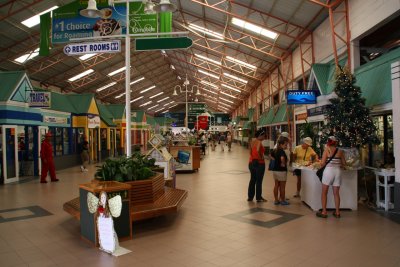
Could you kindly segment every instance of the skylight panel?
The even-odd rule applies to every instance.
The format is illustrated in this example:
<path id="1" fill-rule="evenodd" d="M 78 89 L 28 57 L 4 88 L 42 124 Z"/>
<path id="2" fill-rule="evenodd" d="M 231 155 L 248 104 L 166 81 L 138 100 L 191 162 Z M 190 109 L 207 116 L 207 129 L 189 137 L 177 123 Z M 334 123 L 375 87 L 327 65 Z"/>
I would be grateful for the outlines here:
<path id="1" fill-rule="evenodd" d="M 236 18 L 232 18 L 231 23 L 237 26 L 248 30 L 264 36 L 274 40 L 277 38 L 278 34 L 274 32 L 264 28 L 258 26 L 249 22 Z"/>
<path id="2" fill-rule="evenodd" d="M 42 12 L 27 19 L 21 22 L 21 23 L 30 28 L 39 24 L 40 22 L 40 16 L 44 14 L 49 12 L 58 8 L 58 6 L 54 6 Z"/>
<path id="3" fill-rule="evenodd" d="M 22 64 L 31 59 L 39 55 L 39 48 L 35 49 L 35 50 L 21 56 L 13 60 L 15 61 Z"/>
<path id="4" fill-rule="evenodd" d="M 229 56 L 226 56 L 226 58 L 227 60 L 237 64 L 241 65 L 250 69 L 256 70 L 257 68 L 256 66 L 252 65 L 240 60 L 234 58 Z"/>
<path id="5" fill-rule="evenodd" d="M 199 54 L 195 54 L 195 56 L 207 61 L 211 62 L 218 65 L 222 65 L 221 62 L 211 59 L 205 56 Z"/>
<path id="6" fill-rule="evenodd" d="M 224 84 L 222 84 L 220 85 L 227 88 L 238 92 L 241 93 L 241 90 L 238 89 L 231 86 Z"/>
<path id="7" fill-rule="evenodd" d="M 116 84 L 116 82 L 112 82 L 108 84 L 101 87 L 97 89 L 96 88 L 96 92 L 99 92 L 105 90 L 107 88 L 112 86 Z"/>
<path id="8" fill-rule="evenodd" d="M 223 100 L 230 103 L 234 104 L 234 102 L 230 100 L 220 97 L 218 98 L 221 100 Z"/>
<path id="9" fill-rule="evenodd" d="M 93 69 L 89 69 L 79 74 L 68 79 L 68 81 L 72 82 L 77 80 L 81 78 L 94 72 L 94 70 Z"/>
<path id="10" fill-rule="evenodd" d="M 80 60 L 83 61 L 84 61 L 92 57 L 98 55 L 96 53 L 92 53 L 90 54 L 86 54 L 79 57 Z"/>
<path id="11" fill-rule="evenodd" d="M 219 79 L 219 76 L 212 74 L 208 72 L 201 70 L 199 70 L 197 71 L 201 73 L 217 79 Z"/>
<path id="12" fill-rule="evenodd" d="M 224 76 L 234 79 L 245 84 L 249 83 L 248 82 L 248 81 L 233 75 L 224 72 L 224 74 L 223 72 Z"/>
<path id="13" fill-rule="evenodd" d="M 223 35 L 219 33 L 202 27 L 195 24 L 189 24 L 189 26 L 188 27 L 194 30 L 199 31 L 205 34 L 216 38 L 219 39 L 223 40 L 224 38 L 224 36 Z"/>

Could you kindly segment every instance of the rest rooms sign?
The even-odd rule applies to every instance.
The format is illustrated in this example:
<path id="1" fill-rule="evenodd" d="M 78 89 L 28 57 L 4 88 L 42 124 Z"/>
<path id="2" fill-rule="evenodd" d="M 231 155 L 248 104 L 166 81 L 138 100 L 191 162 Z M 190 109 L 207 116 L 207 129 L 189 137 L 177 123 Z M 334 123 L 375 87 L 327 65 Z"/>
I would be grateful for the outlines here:
<path id="1" fill-rule="evenodd" d="M 50 107 L 51 103 L 51 96 L 50 92 L 31 92 L 30 95 L 29 102 L 29 106 L 32 107 Z"/>
<path id="2" fill-rule="evenodd" d="M 54 10 L 52 20 L 52 40 L 53 44 L 60 43 L 65 43 L 69 42 L 71 38 L 84 38 L 126 34 L 126 4 L 116 4 L 113 6 L 108 6 L 108 0 L 97 0 L 97 6 L 101 13 L 101 16 L 97 18 L 89 18 L 79 15 L 80 10 L 87 8 L 88 0 L 78 0 Z M 130 33 L 146 33 L 157 32 L 157 14 L 144 14 L 144 4 L 141 2 L 133 2 L 129 3 Z"/>
<path id="3" fill-rule="evenodd" d="M 64 49 L 64 53 L 69 56 L 74 55 L 78 55 L 90 53 L 116 53 L 121 51 L 121 41 L 117 40 L 115 41 L 100 42 L 92 43 L 88 43 L 70 44 L 65 46 Z"/>

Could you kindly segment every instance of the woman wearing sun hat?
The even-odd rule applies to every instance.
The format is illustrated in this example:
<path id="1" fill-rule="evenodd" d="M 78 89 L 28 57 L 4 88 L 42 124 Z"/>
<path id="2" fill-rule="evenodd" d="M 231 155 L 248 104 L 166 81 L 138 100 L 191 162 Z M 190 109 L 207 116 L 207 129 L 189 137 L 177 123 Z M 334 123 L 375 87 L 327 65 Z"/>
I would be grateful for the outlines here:
<path id="1" fill-rule="evenodd" d="M 327 144 L 322 157 L 321 166 L 327 165 L 323 173 L 322 182 L 322 190 L 321 197 L 322 207 L 322 211 L 317 212 L 316 217 L 327 218 L 327 212 L 326 208 L 327 204 L 327 194 L 330 186 L 332 184 L 336 210 L 333 212 L 333 216 L 340 219 L 340 197 L 339 193 L 340 187 L 342 181 L 341 176 L 342 169 L 346 164 L 344 155 L 343 151 L 337 148 L 338 139 L 334 136 L 330 136 L 328 139 Z M 328 164 L 325 163 L 332 157 Z"/>
<path id="2" fill-rule="evenodd" d="M 316 161 L 318 158 L 318 156 L 311 146 L 312 146 L 312 139 L 309 137 L 305 137 L 303 140 L 302 144 L 298 146 L 296 146 L 293 152 L 293 156 L 294 162 L 298 163 L 299 164 L 303 164 L 304 162 L 308 162 L 312 163 L 311 160 L 313 157 Z M 294 197 L 300 197 L 301 183 L 301 170 L 296 168 L 293 172 L 293 174 L 297 176 L 297 191 Z"/>

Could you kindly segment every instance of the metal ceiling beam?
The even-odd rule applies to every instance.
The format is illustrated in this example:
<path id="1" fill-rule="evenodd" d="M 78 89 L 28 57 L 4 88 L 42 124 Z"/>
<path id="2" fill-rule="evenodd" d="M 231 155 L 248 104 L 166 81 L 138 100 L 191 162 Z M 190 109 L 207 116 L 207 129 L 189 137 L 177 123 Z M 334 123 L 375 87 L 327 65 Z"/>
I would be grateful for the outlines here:
<path id="1" fill-rule="evenodd" d="M 0 16 L 0 21 L 1 21 L 16 14 L 21 11 L 29 8 L 38 3 L 43 2 L 43 0 L 36 0 L 26 1 L 29 3 L 25 3 L 25 1 L 21 1 L 19 0 L 18 3 L 20 4 L 21 2 L 26 4 L 19 8 L 17 8 L 15 7 L 15 3 L 18 1 L 16 0 L 12 1 L 10 1 L 4 4 L 2 4 L 1 3 L 0 8 L 7 6 L 9 7 L 6 7 L 8 10 L 5 15 Z"/>

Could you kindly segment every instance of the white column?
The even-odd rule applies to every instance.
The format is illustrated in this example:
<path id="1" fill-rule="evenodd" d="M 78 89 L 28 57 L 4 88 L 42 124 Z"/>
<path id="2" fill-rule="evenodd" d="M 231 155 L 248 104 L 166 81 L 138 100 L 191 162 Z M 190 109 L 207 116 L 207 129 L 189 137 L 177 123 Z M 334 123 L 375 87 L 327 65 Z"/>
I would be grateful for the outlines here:
<path id="1" fill-rule="evenodd" d="M 125 83 L 126 89 L 126 117 L 126 154 L 128 157 L 132 155 L 131 148 L 131 112 L 130 99 L 131 101 L 130 92 L 130 55 L 131 57 L 130 48 L 129 25 L 129 0 L 127 0 L 126 3 L 127 6 L 126 11 L 126 23 L 127 27 L 126 28 L 125 47 L 125 51 L 126 75 L 126 85 Z"/>
<path id="2" fill-rule="evenodd" d="M 392 90 L 392 97 L 393 119 L 393 129 L 394 149 L 394 153 L 396 170 L 395 179 L 397 183 L 400 183 L 400 60 L 391 64 L 391 68 Z"/>

